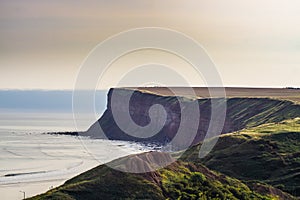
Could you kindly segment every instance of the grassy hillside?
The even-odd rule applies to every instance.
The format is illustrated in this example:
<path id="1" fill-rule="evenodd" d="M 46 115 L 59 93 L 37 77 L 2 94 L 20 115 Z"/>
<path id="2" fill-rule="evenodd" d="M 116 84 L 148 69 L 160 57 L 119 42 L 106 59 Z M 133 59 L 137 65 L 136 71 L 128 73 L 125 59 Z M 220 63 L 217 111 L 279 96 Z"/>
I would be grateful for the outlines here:
<path id="1" fill-rule="evenodd" d="M 200 144 L 188 150 L 182 159 L 186 161 L 202 163 L 211 169 L 218 171 L 241 180 L 250 182 L 254 180 L 269 184 L 281 189 L 295 196 L 300 196 L 300 117 L 293 120 L 289 120 L 278 123 L 265 124 L 254 128 L 242 130 L 238 132 L 222 135 L 220 137 L 212 152 L 208 154 L 208 156 L 201 160 L 199 160 L 198 155 Z"/>
<path id="2" fill-rule="evenodd" d="M 237 200 L 248 199 L 261 199 L 265 200 L 278 199 L 292 199 L 294 198 L 284 193 L 269 186 L 261 185 L 257 185 L 256 189 L 251 189 L 239 180 L 225 176 L 209 170 L 201 164 L 196 164 L 178 161 L 163 169 L 154 172 L 142 174 L 134 174 L 126 173 L 114 170 L 104 165 L 99 166 L 68 181 L 63 185 L 57 188 L 51 190 L 44 194 L 31 198 L 32 200 L 51 199 L 78 199 L 76 200 L 86 199 L 153 199 L 157 200 L 162 199 L 180 199 L 184 200 L 201 199 L 212 199 L 216 200 L 227 199 Z"/>
<path id="3" fill-rule="evenodd" d="M 227 101 L 227 120 L 233 123 L 233 127 L 234 131 L 236 131 L 245 128 L 255 127 L 259 125 L 274 122 L 279 122 L 288 119 L 293 119 L 300 116 L 300 105 L 293 103 L 289 101 L 275 100 L 267 98 L 232 98 Z"/>

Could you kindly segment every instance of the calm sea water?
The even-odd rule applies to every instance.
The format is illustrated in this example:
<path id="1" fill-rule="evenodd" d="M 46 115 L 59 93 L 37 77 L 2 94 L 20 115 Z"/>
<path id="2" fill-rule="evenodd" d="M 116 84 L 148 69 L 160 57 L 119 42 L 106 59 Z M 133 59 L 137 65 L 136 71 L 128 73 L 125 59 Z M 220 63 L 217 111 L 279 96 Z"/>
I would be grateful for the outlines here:
<path id="1" fill-rule="evenodd" d="M 1 200 L 10 199 L 23 199 L 23 191 L 29 197 L 46 191 L 50 188 L 60 185 L 65 181 L 70 178 L 96 166 L 107 162 L 122 156 L 150 150 L 140 144 L 118 141 L 96 140 L 71 136 L 43 134 L 46 132 L 61 131 L 76 131 L 72 113 L 32 113 L 28 112 L 24 113 L 8 112 L 7 111 L 0 114 L 0 192 Z M 95 161 L 95 154 L 98 159 Z"/>

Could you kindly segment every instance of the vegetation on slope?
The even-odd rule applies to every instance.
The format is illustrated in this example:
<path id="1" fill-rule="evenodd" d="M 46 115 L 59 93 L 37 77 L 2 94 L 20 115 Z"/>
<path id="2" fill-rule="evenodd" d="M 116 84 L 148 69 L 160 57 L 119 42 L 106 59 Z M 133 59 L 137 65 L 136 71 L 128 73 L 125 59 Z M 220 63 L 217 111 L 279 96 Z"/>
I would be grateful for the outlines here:
<path id="1" fill-rule="evenodd" d="M 202 163 L 211 169 L 215 170 L 244 181 L 258 181 L 272 185 L 295 196 L 300 196 L 300 118 L 285 121 L 278 123 L 265 124 L 254 128 L 241 130 L 241 131 L 220 136 L 216 145 L 212 151 L 203 159 L 199 161 L 198 154 L 201 145 L 194 146 L 186 152 L 182 159 L 186 161 L 198 162 Z"/>
<path id="2" fill-rule="evenodd" d="M 265 200 L 278 199 L 280 197 L 273 193 L 267 192 L 256 192 L 240 181 L 209 170 L 200 164 L 195 164 L 178 161 L 165 168 L 155 172 L 140 174 L 134 174 L 126 173 L 114 170 L 104 165 L 99 166 L 68 181 L 63 185 L 57 188 L 51 190 L 44 194 L 31 198 L 32 200 L 51 199 L 75 199 L 79 200 L 84 199 L 154 199 L 179 199 L 183 200 L 202 199 L 212 199 L 216 200 L 229 199 L 237 200 L 248 199 L 261 199 Z M 280 195 L 286 197 L 286 199 L 294 199 L 278 190 Z"/>
<path id="3" fill-rule="evenodd" d="M 235 131 L 240 130 L 244 128 L 255 127 L 262 124 L 270 123 L 274 122 L 278 122 L 289 119 L 293 119 L 300 116 L 300 105 L 293 103 L 289 101 L 284 101 L 276 100 L 265 98 L 234 98 L 228 100 L 228 116 L 234 124 Z"/>
<path id="4" fill-rule="evenodd" d="M 167 199 L 183 199 L 187 200 L 196 199 L 213 199 L 217 200 L 226 199 L 245 200 L 250 199 L 279 199 L 279 196 L 272 194 L 268 193 L 260 194 L 252 190 L 247 186 L 240 181 L 211 171 L 204 167 L 198 164 L 185 163 L 181 163 L 181 165 L 177 166 L 176 169 L 168 168 L 159 171 L 162 177 L 162 189 Z M 280 192 L 278 192 L 288 198 L 291 198 Z"/>

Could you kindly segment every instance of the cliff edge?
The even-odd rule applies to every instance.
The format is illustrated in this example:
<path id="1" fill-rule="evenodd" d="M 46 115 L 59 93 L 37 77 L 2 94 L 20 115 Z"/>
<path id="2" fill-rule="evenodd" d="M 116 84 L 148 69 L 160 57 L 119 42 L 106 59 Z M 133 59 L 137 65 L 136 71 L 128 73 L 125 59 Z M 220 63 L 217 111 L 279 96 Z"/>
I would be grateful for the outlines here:
<path id="1" fill-rule="evenodd" d="M 184 109 L 188 109 L 188 105 L 197 101 L 199 106 L 200 114 L 199 122 L 196 126 L 197 130 L 194 130 L 188 127 L 183 127 L 186 137 L 191 136 L 193 131 L 197 132 L 192 144 L 196 144 L 203 140 L 207 132 L 211 118 L 211 99 L 207 98 L 191 99 L 191 98 L 161 95 L 142 90 L 136 90 L 121 88 L 113 88 L 108 93 L 107 108 L 101 118 L 90 127 L 84 134 L 93 138 L 106 138 L 114 140 L 119 140 L 156 143 L 165 144 L 172 140 L 178 131 L 181 121 L 181 111 L 180 102 L 183 103 Z M 256 126 L 267 123 L 279 122 L 288 119 L 292 119 L 300 116 L 300 105 L 286 100 L 281 100 L 266 98 L 261 98 L 233 97 L 235 98 L 217 99 L 220 103 L 226 103 L 227 107 L 225 122 L 221 133 L 228 133 Z M 118 125 L 115 119 L 115 115 L 125 116 L 128 111 L 131 119 L 123 118 L 123 120 L 132 120 L 137 126 L 144 127 L 148 125 L 151 121 L 149 114 L 149 109 L 156 104 L 163 106 L 166 112 L 166 119 L 164 124 L 158 133 L 150 137 L 137 137 L 126 133 Z M 159 123 L 164 120 L 162 113 L 158 112 L 154 114 L 155 123 Z M 195 120 L 191 117 L 186 124 L 194 125 Z M 125 102 L 130 94 L 129 105 Z M 112 95 L 114 92 L 114 101 L 112 104 Z M 113 116 L 113 108 L 115 111 Z M 101 129 L 98 128 L 100 124 Z"/>

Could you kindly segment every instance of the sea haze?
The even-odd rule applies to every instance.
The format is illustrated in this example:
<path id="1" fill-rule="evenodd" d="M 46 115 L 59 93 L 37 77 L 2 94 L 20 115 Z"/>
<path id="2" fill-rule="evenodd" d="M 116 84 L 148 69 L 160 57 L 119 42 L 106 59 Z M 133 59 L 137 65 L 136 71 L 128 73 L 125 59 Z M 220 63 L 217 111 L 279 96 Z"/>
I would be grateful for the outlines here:
<path id="1" fill-rule="evenodd" d="M 0 108 L 2 111 L 17 112 L 21 113 L 22 112 L 34 112 L 57 113 L 72 113 L 72 98 L 73 92 L 70 90 L 61 91 L 33 90 L 0 90 Z M 95 111 L 100 114 L 103 112 L 106 106 L 106 100 L 107 90 L 99 90 L 95 92 Z"/>
<path id="2" fill-rule="evenodd" d="M 73 93 L 69 90 L 65 91 L 56 91 L 34 90 L 0 90 L 0 125 L 3 130 L 34 131 L 76 131 L 72 110 L 72 97 Z M 89 113 L 100 117 L 106 107 L 106 100 L 107 90 L 100 90 L 95 92 L 95 113 Z M 88 122 L 84 127 L 76 127 L 81 130 L 87 129 Z M 80 121 L 85 121 L 84 116 Z"/>

